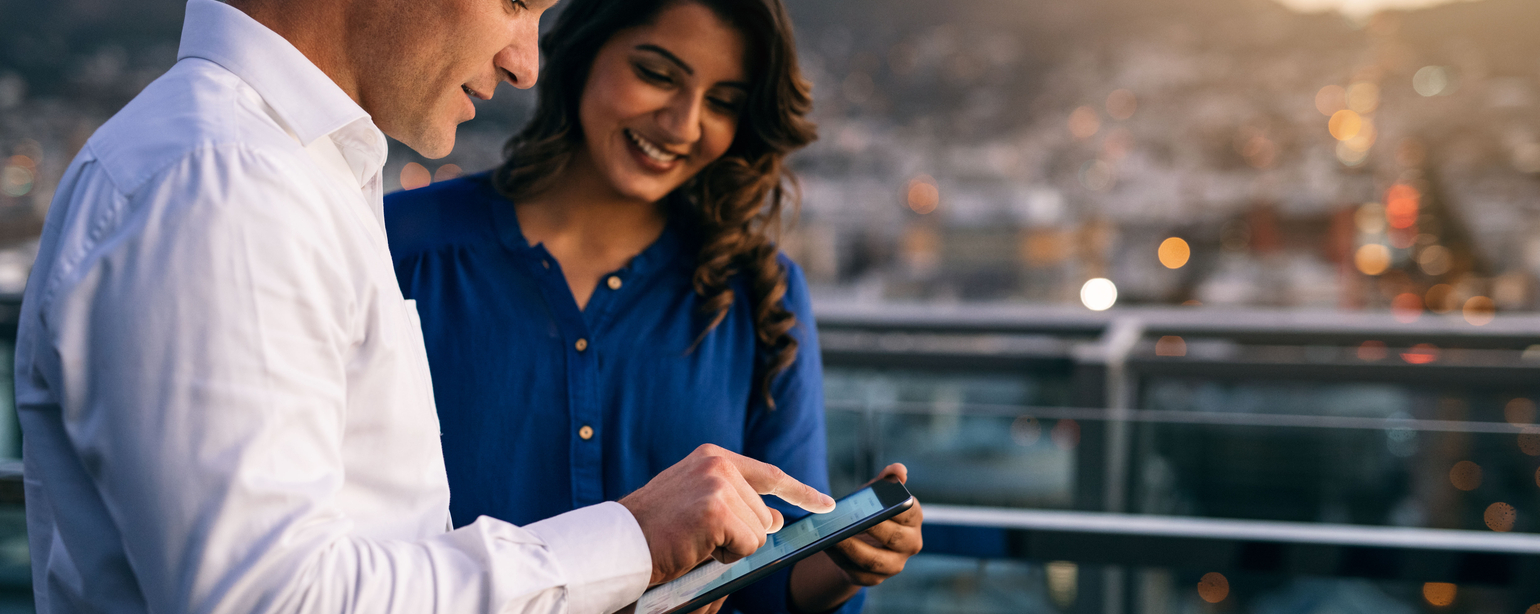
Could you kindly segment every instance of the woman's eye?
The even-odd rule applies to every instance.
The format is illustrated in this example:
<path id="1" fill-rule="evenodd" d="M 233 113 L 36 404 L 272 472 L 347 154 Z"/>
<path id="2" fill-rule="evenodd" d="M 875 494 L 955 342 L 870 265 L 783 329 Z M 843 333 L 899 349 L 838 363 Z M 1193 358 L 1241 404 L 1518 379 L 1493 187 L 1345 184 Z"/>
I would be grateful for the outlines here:
<path id="1" fill-rule="evenodd" d="M 653 70 L 637 64 L 636 69 L 643 79 L 652 82 L 662 84 L 668 84 L 673 82 L 667 74 Z"/>
<path id="2" fill-rule="evenodd" d="M 731 114 L 736 114 L 740 112 L 742 105 L 741 101 L 717 98 L 707 98 L 709 102 L 720 111 Z"/>

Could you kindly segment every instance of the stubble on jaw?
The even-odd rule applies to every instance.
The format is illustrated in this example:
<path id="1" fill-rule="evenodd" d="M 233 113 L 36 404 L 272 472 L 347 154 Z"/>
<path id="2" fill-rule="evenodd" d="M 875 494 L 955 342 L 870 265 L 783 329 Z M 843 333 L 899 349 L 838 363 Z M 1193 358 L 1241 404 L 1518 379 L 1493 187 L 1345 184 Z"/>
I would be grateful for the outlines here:
<path id="1" fill-rule="evenodd" d="M 456 85 L 437 82 L 446 78 L 459 59 L 451 56 L 458 51 L 452 43 L 455 34 L 449 26 L 454 16 L 444 12 L 461 10 L 465 0 L 381 0 L 373 1 L 354 2 L 343 44 L 358 76 L 359 103 L 383 132 L 428 158 L 442 158 L 453 150 L 458 119 L 447 106 L 455 101 L 445 94 Z"/>

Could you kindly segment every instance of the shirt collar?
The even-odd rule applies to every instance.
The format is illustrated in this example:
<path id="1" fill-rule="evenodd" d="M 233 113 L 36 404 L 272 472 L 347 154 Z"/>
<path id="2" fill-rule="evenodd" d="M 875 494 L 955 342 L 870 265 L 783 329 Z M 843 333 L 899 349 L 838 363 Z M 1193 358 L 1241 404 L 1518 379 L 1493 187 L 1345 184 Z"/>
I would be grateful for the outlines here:
<path id="1" fill-rule="evenodd" d="M 215 63 L 237 76 L 256 91 L 305 148 L 322 136 L 332 137 L 362 186 L 383 167 L 387 152 L 384 136 L 374 125 L 368 113 L 286 39 L 239 10 L 215 0 L 189 0 L 177 59 L 200 58 Z"/>

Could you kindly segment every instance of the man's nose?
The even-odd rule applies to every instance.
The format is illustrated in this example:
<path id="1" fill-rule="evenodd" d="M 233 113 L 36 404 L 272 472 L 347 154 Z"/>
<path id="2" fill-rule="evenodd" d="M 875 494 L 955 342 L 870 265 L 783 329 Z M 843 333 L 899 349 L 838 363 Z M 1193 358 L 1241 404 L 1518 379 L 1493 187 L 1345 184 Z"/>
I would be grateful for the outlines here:
<path id="1" fill-rule="evenodd" d="M 533 87 L 538 77 L 539 63 L 539 20 L 535 18 L 522 18 L 514 26 L 512 41 L 494 57 L 494 64 L 502 71 L 501 78 L 517 88 L 526 89 Z"/>

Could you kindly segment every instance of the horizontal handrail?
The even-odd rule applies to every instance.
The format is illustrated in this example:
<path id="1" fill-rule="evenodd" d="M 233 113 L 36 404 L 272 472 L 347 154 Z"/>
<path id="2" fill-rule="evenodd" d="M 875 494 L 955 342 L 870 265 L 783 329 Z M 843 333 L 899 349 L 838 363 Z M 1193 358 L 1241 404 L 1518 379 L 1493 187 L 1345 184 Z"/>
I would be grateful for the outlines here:
<path id="1" fill-rule="evenodd" d="M 1531 555 L 1540 555 L 1540 534 L 1503 533 L 1462 530 L 1203 518 L 1095 512 L 1010 509 L 933 504 L 923 507 L 926 524 L 1116 535 L 1267 542 Z"/>

